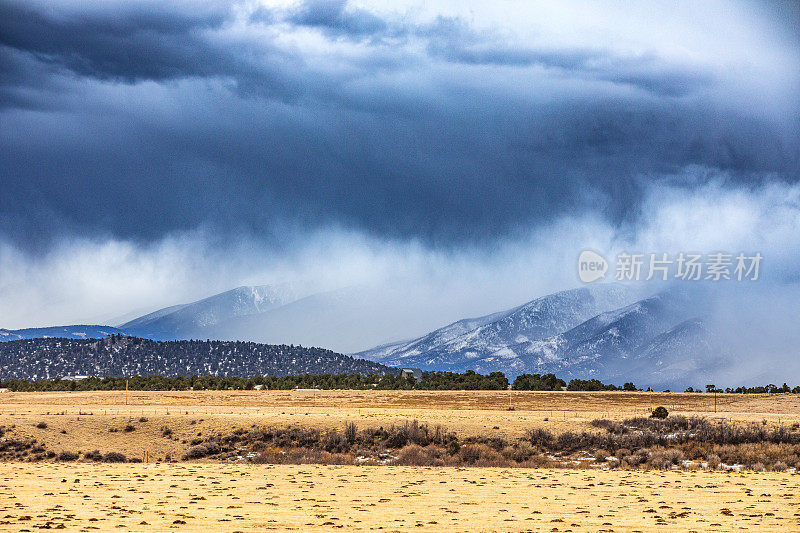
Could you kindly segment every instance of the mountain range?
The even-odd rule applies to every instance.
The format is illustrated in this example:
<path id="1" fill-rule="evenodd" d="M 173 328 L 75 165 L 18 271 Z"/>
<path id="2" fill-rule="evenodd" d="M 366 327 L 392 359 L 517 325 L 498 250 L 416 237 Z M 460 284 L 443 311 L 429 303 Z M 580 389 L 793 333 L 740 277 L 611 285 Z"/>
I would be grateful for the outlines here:
<path id="1" fill-rule="evenodd" d="M 629 288 L 611 283 L 553 293 L 507 311 L 476 318 L 459 321 L 412 340 L 388 344 L 353 354 L 358 357 L 377 361 L 391 366 L 462 372 L 469 369 L 483 373 L 501 371 L 511 376 L 526 373 L 554 373 L 563 379 L 593 378 L 616 383 L 633 380 L 648 386 L 673 386 L 708 380 L 725 365 L 725 348 L 702 317 L 703 305 L 699 306 L 686 292 L 671 289 L 637 300 L 637 294 Z"/>
<path id="2" fill-rule="evenodd" d="M 672 288 L 650 295 L 623 284 L 597 284 L 550 294 L 505 311 L 457 321 L 410 340 L 389 343 L 365 350 L 349 350 L 354 357 L 392 366 L 461 372 L 471 370 L 483 373 L 500 371 L 511 377 L 523 373 L 554 373 L 563 378 L 595 378 L 616 383 L 633 380 L 645 386 L 667 387 L 700 383 L 726 365 L 726 349 L 705 319 L 706 307 L 698 302 L 698 291 L 688 292 Z M 401 329 L 382 302 L 371 297 L 366 288 L 352 288 L 301 296 L 286 287 L 245 286 L 196 301 L 163 308 L 116 326 L 68 326 L 19 330 L 0 330 L 0 339 L 9 340 L 39 337 L 101 338 L 111 334 L 122 334 L 154 340 L 204 339 L 239 340 L 276 344 L 292 343 L 326 347 L 347 345 L 346 332 L 361 324 L 368 330 L 364 338 L 377 344 Z"/>

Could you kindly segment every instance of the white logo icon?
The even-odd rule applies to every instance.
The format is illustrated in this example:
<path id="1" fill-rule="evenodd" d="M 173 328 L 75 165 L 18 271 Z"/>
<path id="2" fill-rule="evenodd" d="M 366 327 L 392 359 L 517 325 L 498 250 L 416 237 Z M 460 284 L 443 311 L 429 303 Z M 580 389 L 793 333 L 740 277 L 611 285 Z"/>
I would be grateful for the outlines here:
<path id="1" fill-rule="evenodd" d="M 578 272 L 580 280 L 585 283 L 590 283 L 604 278 L 608 269 L 608 263 L 604 257 L 594 251 L 588 250 L 583 250 L 578 259 Z"/>

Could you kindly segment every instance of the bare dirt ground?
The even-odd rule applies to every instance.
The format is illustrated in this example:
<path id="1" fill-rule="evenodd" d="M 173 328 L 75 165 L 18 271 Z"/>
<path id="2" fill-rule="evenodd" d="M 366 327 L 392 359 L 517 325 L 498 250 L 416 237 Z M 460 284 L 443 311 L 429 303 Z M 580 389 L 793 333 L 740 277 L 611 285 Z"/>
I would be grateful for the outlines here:
<path id="1" fill-rule="evenodd" d="M 457 468 L 186 464 L 97 465 L 93 464 L 7 463 L 0 465 L 0 528 L 4 531 L 36 531 L 42 528 L 62 528 L 73 531 L 257 531 L 276 530 L 497 531 L 543 530 L 548 531 L 788 531 L 800 529 L 800 476 L 760 473 L 553 470 L 537 469 Z"/>

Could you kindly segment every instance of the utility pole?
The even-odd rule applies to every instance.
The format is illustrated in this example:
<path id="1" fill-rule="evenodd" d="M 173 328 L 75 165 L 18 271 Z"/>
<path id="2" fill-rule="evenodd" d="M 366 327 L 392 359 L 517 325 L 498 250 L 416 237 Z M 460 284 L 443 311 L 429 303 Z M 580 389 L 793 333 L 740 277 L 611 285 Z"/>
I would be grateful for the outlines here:
<path id="1" fill-rule="evenodd" d="M 128 405 L 128 380 L 126 377 L 126 381 L 125 398 L 125 404 Z"/>
<path id="2" fill-rule="evenodd" d="M 714 392 L 714 412 L 717 413 L 717 390 L 715 387 Z"/>

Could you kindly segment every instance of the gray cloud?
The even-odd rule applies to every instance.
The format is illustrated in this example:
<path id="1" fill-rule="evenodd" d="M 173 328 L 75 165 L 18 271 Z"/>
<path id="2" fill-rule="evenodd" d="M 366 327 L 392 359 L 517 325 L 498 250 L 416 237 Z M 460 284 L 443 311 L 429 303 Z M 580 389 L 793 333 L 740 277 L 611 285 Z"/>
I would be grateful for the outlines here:
<path id="1" fill-rule="evenodd" d="M 735 79 L 708 61 L 677 62 L 654 44 L 644 51 L 620 52 L 609 42 L 541 45 L 447 13 L 420 20 L 406 13 L 377 13 L 341 2 L 307 2 L 286 9 L 235 4 L 45 4 L 7 1 L 0 3 L 0 133 L 5 156 L 0 161 L 5 193 L 0 198 L 0 234 L 33 250 L 74 234 L 149 242 L 175 231 L 212 227 L 221 236 L 248 233 L 270 242 L 287 227 L 311 230 L 333 224 L 383 238 L 417 239 L 443 247 L 494 240 L 597 206 L 614 224 L 637 223 L 646 186 L 694 165 L 728 173 L 731 184 L 796 181 L 800 167 L 797 103 L 775 112 L 768 105 L 747 107 L 732 99 L 733 88 L 760 80 Z M 786 66 L 788 79 L 796 80 L 796 67 Z"/>
<path id="2" fill-rule="evenodd" d="M 295 25 L 320 28 L 334 35 L 365 36 L 371 36 L 383 33 L 390 29 L 390 25 L 381 18 L 364 9 L 353 9 L 347 7 L 347 0 L 307 0 L 298 7 L 290 9 L 285 19 Z M 403 33 L 402 29 L 395 28 L 393 33 Z"/>
<path id="3" fill-rule="evenodd" d="M 138 80 L 161 80 L 179 76 L 203 76 L 219 74 L 214 67 L 231 60 L 215 52 L 213 47 L 206 46 L 198 36 L 203 30 L 219 29 L 230 15 L 221 5 L 196 6 L 152 3 L 130 4 L 120 3 L 85 9 L 65 7 L 46 10 L 35 4 L 11 1 L 0 4 L 0 16 L 3 22 L 0 32 L 0 41 L 4 46 L 31 53 L 42 62 L 60 64 L 80 75 L 132 83 Z"/>

